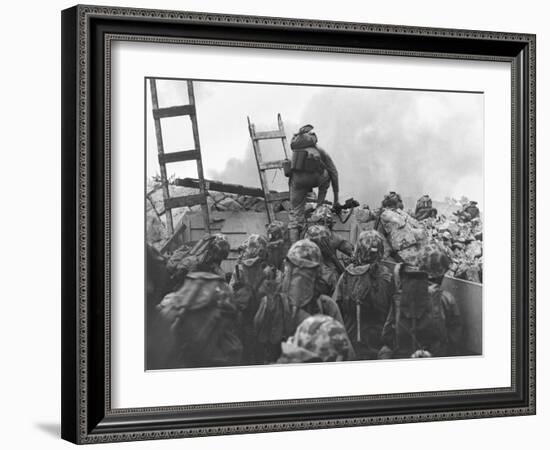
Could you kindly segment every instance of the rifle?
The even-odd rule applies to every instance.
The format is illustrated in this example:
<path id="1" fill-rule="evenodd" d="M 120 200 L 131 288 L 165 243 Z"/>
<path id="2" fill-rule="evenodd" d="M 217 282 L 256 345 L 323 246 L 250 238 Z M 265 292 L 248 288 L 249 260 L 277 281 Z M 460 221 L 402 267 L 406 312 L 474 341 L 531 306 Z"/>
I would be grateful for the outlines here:
<path id="1" fill-rule="evenodd" d="M 322 239 L 318 245 L 320 249 L 322 254 L 327 257 L 332 261 L 335 266 L 340 276 L 345 270 L 345 268 L 338 258 L 335 252 L 326 240 Z"/>
<path id="2" fill-rule="evenodd" d="M 336 203 L 331 209 L 333 213 L 337 215 L 342 223 L 346 223 L 351 216 L 352 210 L 360 205 L 358 201 L 353 198 L 348 198 L 343 205 Z M 344 220 L 342 217 L 341 213 L 345 210 L 351 210 Z"/>

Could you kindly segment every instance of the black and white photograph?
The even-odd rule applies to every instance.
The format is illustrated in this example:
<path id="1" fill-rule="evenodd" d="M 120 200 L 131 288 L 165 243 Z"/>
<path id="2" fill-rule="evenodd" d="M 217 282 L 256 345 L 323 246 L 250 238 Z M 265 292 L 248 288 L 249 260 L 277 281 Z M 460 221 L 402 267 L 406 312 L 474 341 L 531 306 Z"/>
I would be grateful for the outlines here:
<path id="1" fill-rule="evenodd" d="M 480 91 L 455 91 L 260 82 L 147 77 L 144 81 L 144 95 L 145 134 L 144 141 L 145 281 L 145 370 L 382 360 L 412 358 L 476 357 L 483 354 L 484 93 Z"/>
<path id="2" fill-rule="evenodd" d="M 462 4 L 436 21 L 437 5 L 424 8 L 399 0 L 399 7 L 344 5 L 254 5 L 255 11 L 230 11 L 235 5 L 187 8 L 188 1 L 171 8 L 77 5 L 61 12 L 61 215 L 61 309 L 55 320 L 37 312 L 42 303 L 25 300 L 23 290 L 11 298 L 10 337 L 24 336 L 23 316 L 59 333 L 61 357 L 53 361 L 61 378 L 61 437 L 78 444 L 203 437 L 243 444 L 235 435 L 265 434 L 242 437 L 268 448 L 319 446 L 311 438 L 321 432 L 326 448 L 356 442 L 425 448 L 426 437 L 458 449 L 494 440 L 506 448 L 522 448 L 526 436 L 537 436 L 537 365 L 536 200 L 536 93 L 545 88 L 536 79 L 541 18 L 533 27 L 519 7 L 496 16 L 491 8 Z M 42 336 L 27 353 L 18 349 L 9 361 L 31 360 L 34 370 L 24 366 L 41 396 L 52 386 L 35 369 L 45 368 Z M 53 268 L 52 252 L 23 251 L 13 233 L 6 235 L 24 261 L 12 266 L 26 269 L 17 286 L 27 287 L 31 260 L 40 253 Z M 29 181 L 35 192 L 21 198 L 38 199 L 36 189 L 52 173 L 45 164 L 32 178 L 19 171 L 10 191 Z M 24 128 L 9 133 L 22 142 L 36 127 L 21 119 Z M 41 197 L 40 207 L 49 208 L 49 197 Z M 522 433 L 513 433 L 512 424 L 521 424 Z"/>

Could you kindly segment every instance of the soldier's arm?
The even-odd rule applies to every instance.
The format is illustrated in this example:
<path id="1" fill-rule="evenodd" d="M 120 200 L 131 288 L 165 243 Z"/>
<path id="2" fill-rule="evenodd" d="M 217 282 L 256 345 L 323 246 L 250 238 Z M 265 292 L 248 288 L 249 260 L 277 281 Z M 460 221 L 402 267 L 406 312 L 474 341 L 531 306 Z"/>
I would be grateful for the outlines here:
<path id="1" fill-rule="evenodd" d="M 338 203 L 339 187 L 338 172 L 336 167 L 332 159 L 328 153 L 324 150 L 318 147 L 317 147 L 319 151 L 322 161 L 329 175 L 334 195 L 334 204 Z"/>

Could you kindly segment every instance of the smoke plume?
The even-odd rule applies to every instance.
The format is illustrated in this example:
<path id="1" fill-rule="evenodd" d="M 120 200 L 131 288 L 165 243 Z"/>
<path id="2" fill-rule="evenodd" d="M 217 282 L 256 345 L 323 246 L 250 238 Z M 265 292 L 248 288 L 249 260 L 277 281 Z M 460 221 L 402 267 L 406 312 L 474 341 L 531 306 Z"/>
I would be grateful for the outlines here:
<path id="1" fill-rule="evenodd" d="M 359 96 L 356 89 L 328 88 L 311 98 L 304 111 L 302 123 L 284 123 L 288 139 L 299 126 L 308 123 L 313 124 L 319 140 L 318 144 L 331 155 L 339 171 L 341 199 L 353 196 L 362 203 L 377 207 L 387 191 L 397 191 L 405 198 L 415 199 L 427 193 L 436 201 L 449 197 L 461 198 L 462 194 L 483 204 L 483 99 L 481 94 L 428 92 L 387 90 L 361 90 Z M 227 182 L 259 187 L 258 173 L 251 143 L 246 153 L 250 157 L 243 160 L 235 158 L 229 160 L 223 171 L 211 173 L 212 178 Z M 274 189 L 288 189 L 287 181 L 281 173 L 268 172 L 270 183 L 275 175 Z M 280 159 L 282 152 L 279 141 L 270 143 L 263 141 L 261 145 L 278 145 L 278 154 L 272 146 L 266 153 L 275 156 L 270 159 Z"/>

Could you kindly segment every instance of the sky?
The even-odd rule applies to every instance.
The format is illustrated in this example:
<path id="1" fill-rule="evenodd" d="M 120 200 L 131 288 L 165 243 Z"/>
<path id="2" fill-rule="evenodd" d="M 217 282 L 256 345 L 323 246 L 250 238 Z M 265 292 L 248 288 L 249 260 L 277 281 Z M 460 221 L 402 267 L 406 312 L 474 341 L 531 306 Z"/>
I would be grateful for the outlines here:
<path id="1" fill-rule="evenodd" d="M 277 113 L 281 113 L 288 139 L 301 125 L 311 123 L 319 139 L 318 144 L 331 155 L 339 171 L 341 201 L 352 196 L 362 203 L 378 207 L 385 192 L 396 191 L 404 197 L 417 198 L 424 194 L 441 201 L 447 197 L 476 199 L 483 209 L 483 135 L 484 113 L 483 93 L 438 92 L 363 88 L 195 81 L 194 85 L 200 141 L 205 175 L 209 179 L 250 186 L 259 186 L 259 179 L 247 125 L 248 116 L 259 131 L 277 129 Z M 194 147 L 189 117 L 161 119 L 165 152 L 188 150 Z M 160 107 L 184 104 L 188 102 L 186 82 L 181 80 L 158 80 L 157 86 Z M 159 173 L 155 132 L 152 118 L 149 87 L 147 82 L 146 104 L 147 124 L 147 177 Z M 196 164 L 190 162 L 167 164 L 167 172 L 178 177 L 196 177 Z M 265 160 L 282 159 L 283 151 L 279 140 L 261 142 Z M 286 191 L 288 182 L 281 171 L 268 172 L 268 179 L 274 189 Z"/>

